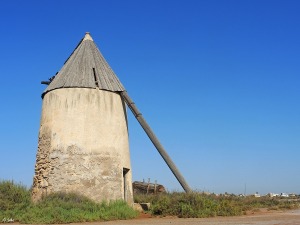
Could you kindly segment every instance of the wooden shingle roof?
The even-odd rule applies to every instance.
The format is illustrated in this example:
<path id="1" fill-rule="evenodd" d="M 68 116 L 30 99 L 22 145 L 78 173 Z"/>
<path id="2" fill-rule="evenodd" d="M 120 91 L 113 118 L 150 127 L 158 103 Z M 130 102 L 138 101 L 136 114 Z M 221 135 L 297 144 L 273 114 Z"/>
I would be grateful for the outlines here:
<path id="1" fill-rule="evenodd" d="M 82 39 L 76 48 L 67 60 L 62 68 L 51 82 L 44 92 L 43 95 L 52 90 L 62 88 L 97 88 L 114 92 L 121 91 L 125 90 L 123 86 L 100 52 L 89 33 L 86 33 L 85 37 Z"/>

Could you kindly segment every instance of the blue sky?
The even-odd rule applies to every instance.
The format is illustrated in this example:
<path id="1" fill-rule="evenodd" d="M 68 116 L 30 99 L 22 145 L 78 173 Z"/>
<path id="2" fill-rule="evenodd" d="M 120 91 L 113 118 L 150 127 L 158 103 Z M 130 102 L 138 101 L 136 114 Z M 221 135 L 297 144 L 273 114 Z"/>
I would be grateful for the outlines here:
<path id="1" fill-rule="evenodd" d="M 232 1 L 187 1 L 157 1 L 98 1 L 94 0 L 78 1 L 12 1 L 1 1 L 0 14 L 1 40 L 0 63 L 1 72 L 0 149 L 0 179 L 12 179 L 30 186 L 33 177 L 42 100 L 40 96 L 45 88 L 39 81 L 46 80 L 58 71 L 84 35 L 88 31 L 142 113 L 192 188 L 200 191 L 243 193 L 246 187 L 246 193 L 291 192 L 300 193 L 300 151 L 300 24 L 300 1 Z M 134 180 L 150 179 L 166 186 L 168 190 L 182 190 L 178 183 L 134 118 L 129 114 L 130 145 Z"/>

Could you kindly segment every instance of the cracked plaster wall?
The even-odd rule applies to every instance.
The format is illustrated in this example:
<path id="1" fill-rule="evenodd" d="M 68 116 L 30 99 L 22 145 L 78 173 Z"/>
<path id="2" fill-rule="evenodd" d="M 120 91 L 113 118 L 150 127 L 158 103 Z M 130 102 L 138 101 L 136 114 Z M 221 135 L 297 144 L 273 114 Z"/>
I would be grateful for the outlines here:
<path id="1" fill-rule="evenodd" d="M 44 96 L 43 103 L 38 147 L 33 185 L 33 200 L 36 201 L 44 194 L 61 191 L 81 193 L 99 202 L 105 200 L 126 199 L 128 203 L 133 203 L 132 190 L 132 180 L 129 149 L 126 110 L 125 106 L 119 95 L 115 93 L 96 89 L 65 88 L 52 91 L 48 93 Z M 126 176 L 125 189 L 123 178 L 123 168 L 130 169 Z M 126 198 L 124 196 L 124 190 L 126 190 Z"/>

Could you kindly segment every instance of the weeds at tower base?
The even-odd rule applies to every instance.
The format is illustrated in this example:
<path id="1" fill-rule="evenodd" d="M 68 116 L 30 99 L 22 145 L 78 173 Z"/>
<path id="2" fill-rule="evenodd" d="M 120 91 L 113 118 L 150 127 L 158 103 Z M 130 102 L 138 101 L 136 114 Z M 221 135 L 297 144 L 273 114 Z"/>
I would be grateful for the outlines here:
<path id="1" fill-rule="evenodd" d="M 107 202 L 97 203 L 83 196 L 72 193 L 60 193 L 50 194 L 35 204 L 31 200 L 31 191 L 21 184 L 16 184 L 12 181 L 0 181 L 0 222 L 8 222 L 6 219 L 11 218 L 16 222 L 28 224 L 47 224 L 79 222 L 101 221 L 114 220 L 122 220 L 136 218 L 139 214 L 123 201 L 115 201 L 108 203 Z M 2 220 L 6 218 L 5 221 Z"/>

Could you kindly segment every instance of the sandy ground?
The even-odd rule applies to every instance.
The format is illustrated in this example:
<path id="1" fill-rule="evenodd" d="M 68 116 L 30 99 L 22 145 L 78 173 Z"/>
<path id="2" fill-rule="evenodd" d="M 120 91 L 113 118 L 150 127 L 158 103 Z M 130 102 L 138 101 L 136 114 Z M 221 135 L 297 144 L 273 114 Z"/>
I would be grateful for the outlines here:
<path id="1" fill-rule="evenodd" d="M 147 216 L 142 217 L 138 219 L 122 221 L 97 222 L 92 223 L 76 224 L 71 225 L 119 225 L 123 224 L 144 225 L 177 225 L 199 225 L 197 224 L 206 225 L 247 225 L 251 224 L 264 225 L 300 225 L 300 209 L 296 210 L 284 211 L 275 211 L 271 212 L 262 210 L 261 212 L 256 212 L 253 214 L 243 216 L 233 217 L 223 217 L 207 218 L 193 219 L 167 218 L 146 218 Z"/>

